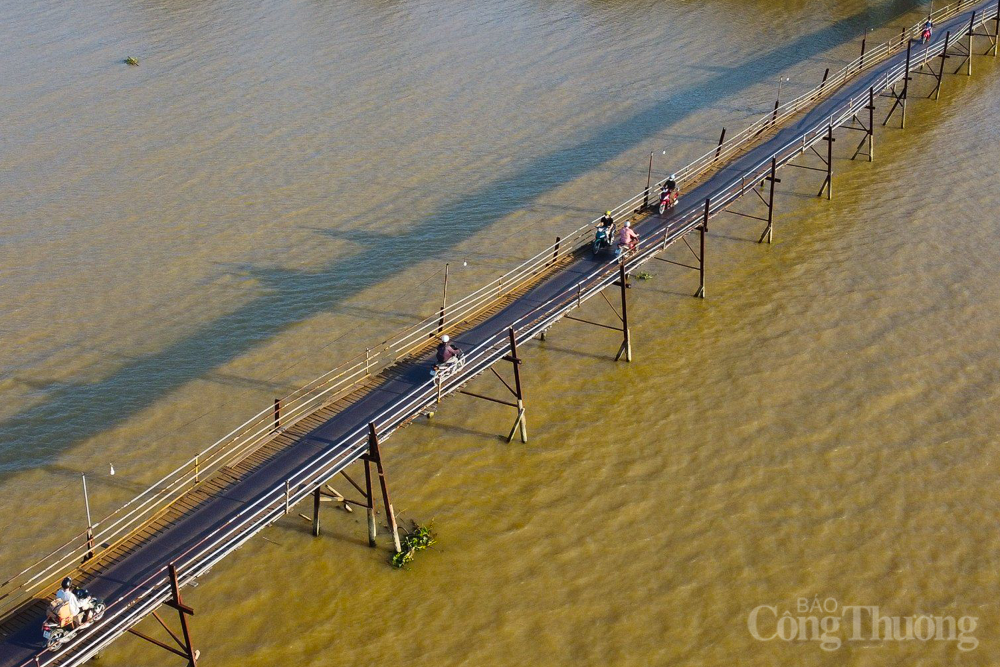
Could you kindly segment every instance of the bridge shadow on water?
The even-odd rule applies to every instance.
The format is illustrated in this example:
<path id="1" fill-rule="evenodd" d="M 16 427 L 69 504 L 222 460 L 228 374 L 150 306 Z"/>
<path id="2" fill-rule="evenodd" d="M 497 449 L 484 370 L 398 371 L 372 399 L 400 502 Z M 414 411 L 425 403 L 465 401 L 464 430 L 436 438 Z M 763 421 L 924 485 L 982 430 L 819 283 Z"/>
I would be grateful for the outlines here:
<path id="1" fill-rule="evenodd" d="M 788 67 L 844 43 L 853 42 L 866 26 L 880 25 L 919 7 L 917 0 L 891 0 L 866 9 L 712 77 L 700 85 L 683 88 L 644 109 L 598 129 L 577 142 L 534 159 L 514 173 L 482 185 L 410 227 L 404 234 L 394 237 L 396 243 L 411 243 L 423 252 L 384 254 L 377 236 L 353 236 L 360 248 L 355 255 L 314 272 L 252 268 L 250 273 L 264 285 L 264 293 L 230 313 L 221 316 L 159 352 L 130 360 L 107 378 L 88 384 L 63 384 L 47 387 L 43 401 L 0 423 L 0 480 L 19 470 L 50 464 L 60 453 L 131 418 L 170 391 L 206 375 L 280 333 L 286 327 L 339 306 L 357 292 L 392 278 L 418 262 L 446 256 L 452 247 L 556 187 L 591 170 L 664 131 L 696 110 L 716 104 L 744 89 L 773 78 Z"/>

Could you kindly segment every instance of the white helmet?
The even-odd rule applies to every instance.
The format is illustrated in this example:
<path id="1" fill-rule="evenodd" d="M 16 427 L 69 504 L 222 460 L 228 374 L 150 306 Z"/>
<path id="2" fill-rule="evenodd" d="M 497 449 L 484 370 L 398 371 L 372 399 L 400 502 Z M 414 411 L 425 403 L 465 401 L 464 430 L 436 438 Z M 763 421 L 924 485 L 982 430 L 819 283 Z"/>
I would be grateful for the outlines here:
<path id="1" fill-rule="evenodd" d="M 676 174 L 671 174 L 670 179 L 671 180 L 676 180 Z"/>
<path id="2" fill-rule="evenodd" d="M 624 224 L 625 227 L 629 227 L 631 226 L 631 222 L 630 220 L 626 220 Z"/>
<path id="3" fill-rule="evenodd" d="M 442 336 L 441 337 L 441 342 L 446 343 L 447 343 L 450 341 L 450 337 L 446 334 Z"/>

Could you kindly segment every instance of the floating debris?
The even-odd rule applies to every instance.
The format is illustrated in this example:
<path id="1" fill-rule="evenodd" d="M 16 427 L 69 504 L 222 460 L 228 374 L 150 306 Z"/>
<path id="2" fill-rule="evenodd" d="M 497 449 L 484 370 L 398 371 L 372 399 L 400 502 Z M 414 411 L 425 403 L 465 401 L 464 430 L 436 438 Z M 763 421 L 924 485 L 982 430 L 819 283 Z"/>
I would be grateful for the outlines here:
<path id="1" fill-rule="evenodd" d="M 653 277 L 651 273 L 645 272 L 640 272 L 635 275 L 635 277 L 639 280 L 648 280 L 652 278 Z"/>
<path id="2" fill-rule="evenodd" d="M 414 559 L 417 551 L 426 549 L 436 543 L 433 533 L 429 526 L 420 526 L 416 522 L 412 522 L 412 529 L 408 531 L 402 536 L 401 543 L 401 552 L 392 555 L 390 562 L 395 568 L 402 568 Z"/>
<path id="3" fill-rule="evenodd" d="M 128 56 L 130 57 L 125 58 L 123 62 L 128 65 L 133 66 L 139 66 L 139 62 L 138 59 L 132 56 Z"/>

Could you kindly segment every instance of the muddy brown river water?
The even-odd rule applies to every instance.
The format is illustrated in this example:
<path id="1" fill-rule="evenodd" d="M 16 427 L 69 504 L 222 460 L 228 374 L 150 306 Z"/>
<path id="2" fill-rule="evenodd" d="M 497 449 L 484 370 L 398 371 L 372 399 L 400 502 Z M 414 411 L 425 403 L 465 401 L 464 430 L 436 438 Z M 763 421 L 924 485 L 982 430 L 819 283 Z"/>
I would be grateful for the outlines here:
<path id="1" fill-rule="evenodd" d="M 707 300 L 692 299 L 697 277 L 660 262 L 631 290 L 635 362 L 614 364 L 615 334 L 567 321 L 522 350 L 531 442 L 507 446 L 510 410 L 463 396 L 392 438 L 383 451 L 402 520 L 432 522 L 440 542 L 405 572 L 387 566 L 388 542 L 368 550 L 363 515 L 327 509 L 323 537 L 293 514 L 217 567 L 184 597 L 198 610 L 193 635 L 207 665 L 991 665 L 999 660 L 996 432 L 1000 429 L 1000 68 L 992 58 L 977 59 L 973 76 L 947 76 L 940 102 L 910 100 L 906 128 L 877 134 L 875 163 L 847 161 L 857 137 L 844 133 L 837 145 L 835 200 L 816 199 L 816 172 L 784 170 L 771 246 L 757 245 L 760 227 L 739 217 L 712 224 Z M 96 0 L 87 4 L 0 0 L 0 575 L 13 571 L 84 526 L 80 473 L 87 473 L 95 514 L 102 516 L 274 399 L 433 310 L 439 301 L 445 262 L 455 295 L 491 279 L 642 187 L 650 152 L 658 179 L 709 149 L 724 126 L 734 133 L 772 105 L 781 77 L 783 98 L 854 57 L 866 27 L 878 42 L 913 24 L 930 5 L 919 2 L 570 1 L 559 3 Z M 877 606 L 884 617 L 966 617 L 964 640 L 848 640 L 840 644 L 770 638 L 802 600 L 838 607 Z M 122 639 L 101 657 L 104 665 L 173 665 L 177 659 L 133 638 Z M 927 94 L 930 77 L 916 77 L 915 90 Z M 607 319 L 598 299 L 583 308 Z"/>

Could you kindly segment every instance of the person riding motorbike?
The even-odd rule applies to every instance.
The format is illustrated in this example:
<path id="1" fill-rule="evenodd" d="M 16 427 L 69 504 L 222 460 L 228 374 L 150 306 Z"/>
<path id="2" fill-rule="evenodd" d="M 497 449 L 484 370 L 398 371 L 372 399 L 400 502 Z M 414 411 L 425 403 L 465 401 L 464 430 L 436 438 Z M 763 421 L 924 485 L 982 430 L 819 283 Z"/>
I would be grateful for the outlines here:
<path id="1" fill-rule="evenodd" d="M 605 212 L 605 214 L 600 220 L 601 227 L 611 227 L 614 223 L 614 219 L 612 215 L 610 210 Z"/>
<path id="2" fill-rule="evenodd" d="M 676 174 L 671 174 L 664 184 L 664 189 L 669 193 L 674 193 L 678 188 L 676 180 Z"/>
<path id="3" fill-rule="evenodd" d="M 87 620 L 81 612 L 79 600 L 73 590 L 72 579 L 66 576 L 62 582 L 60 590 L 56 593 L 56 597 L 64 601 L 69 607 L 73 622 L 74 627 L 78 626 Z"/>
<path id="4" fill-rule="evenodd" d="M 922 34 L 922 42 L 927 43 L 931 39 L 933 31 L 933 23 L 929 18 L 925 24 L 924 23 Z"/>
<path id="5" fill-rule="evenodd" d="M 437 350 L 437 360 L 438 364 L 442 364 L 447 363 L 453 360 L 457 360 L 462 355 L 462 351 L 450 344 L 450 337 L 447 335 L 442 335 Z"/>
<path id="6" fill-rule="evenodd" d="M 625 248 L 630 252 L 635 250 L 639 237 L 637 233 L 631 228 L 631 221 L 626 221 L 620 233 L 618 245 L 620 254 Z"/>

